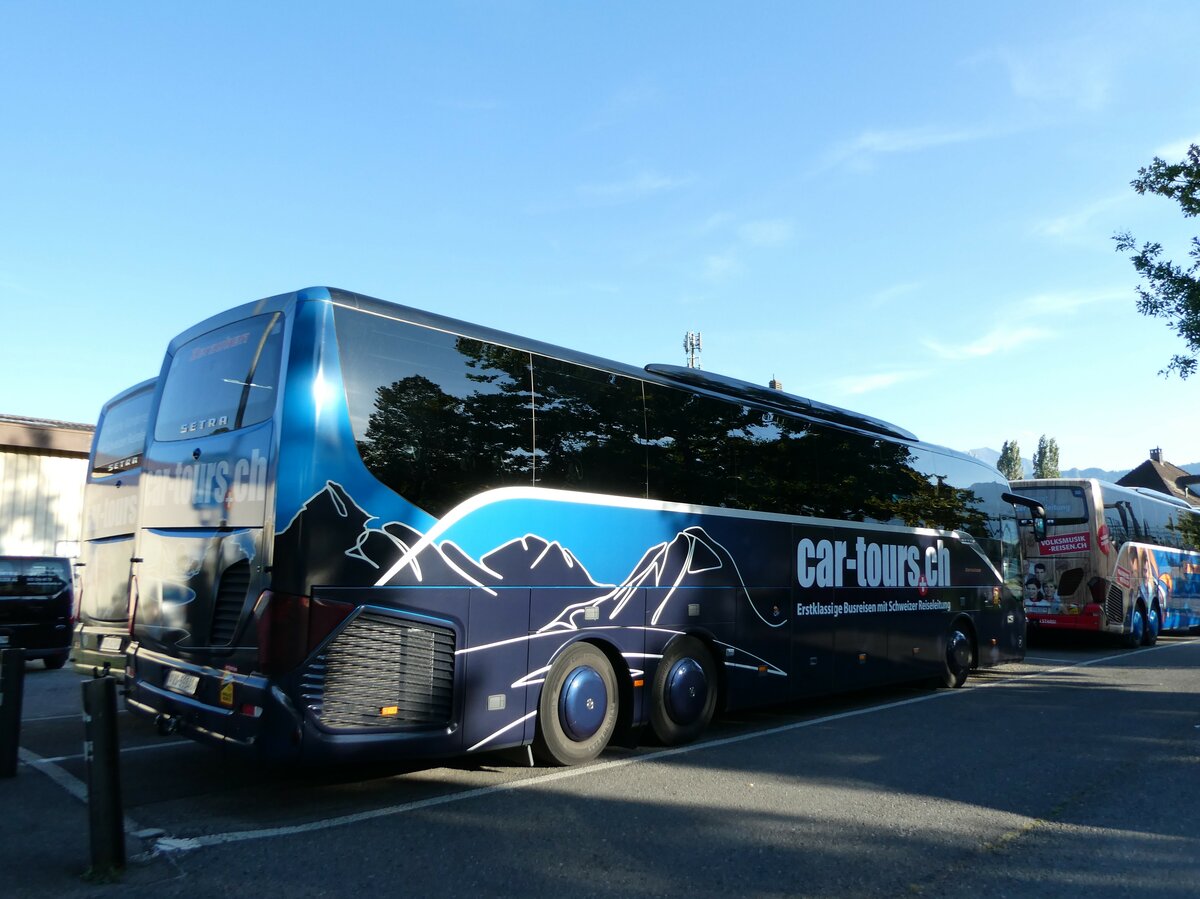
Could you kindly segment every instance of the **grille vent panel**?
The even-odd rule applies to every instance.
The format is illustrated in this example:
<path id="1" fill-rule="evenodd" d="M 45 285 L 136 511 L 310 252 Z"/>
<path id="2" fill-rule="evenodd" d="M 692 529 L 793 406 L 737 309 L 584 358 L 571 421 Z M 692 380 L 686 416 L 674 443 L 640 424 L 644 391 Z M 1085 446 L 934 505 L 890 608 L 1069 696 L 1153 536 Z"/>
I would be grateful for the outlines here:
<path id="1" fill-rule="evenodd" d="M 214 603 L 213 614 L 210 636 L 210 643 L 215 646 L 226 646 L 232 643 L 245 605 L 251 577 L 249 562 L 244 559 L 230 566 L 222 574 Z"/>
<path id="2" fill-rule="evenodd" d="M 1124 592 L 1118 584 L 1110 583 L 1108 590 L 1105 605 L 1105 615 L 1108 623 L 1121 623 L 1124 619 Z"/>
<path id="3" fill-rule="evenodd" d="M 353 620 L 309 666 L 304 675 L 301 690 L 303 704 L 328 728 L 392 728 L 400 726 L 449 724 L 453 704 L 455 634 L 450 628 L 365 612 Z M 381 715 L 383 708 L 395 708 L 395 715 Z"/>

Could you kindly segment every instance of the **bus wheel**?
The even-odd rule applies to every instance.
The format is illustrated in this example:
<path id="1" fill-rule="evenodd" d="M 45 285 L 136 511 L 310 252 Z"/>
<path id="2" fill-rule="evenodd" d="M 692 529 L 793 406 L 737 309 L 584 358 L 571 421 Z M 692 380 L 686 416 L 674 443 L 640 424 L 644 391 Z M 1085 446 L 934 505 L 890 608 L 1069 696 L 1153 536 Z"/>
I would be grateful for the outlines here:
<path id="1" fill-rule="evenodd" d="M 1146 616 L 1144 611 L 1140 606 L 1132 612 L 1131 627 L 1130 632 L 1126 635 L 1124 641 L 1127 648 L 1135 648 L 1142 645 L 1146 631 Z"/>
<path id="2" fill-rule="evenodd" d="M 1160 619 L 1157 605 L 1152 605 L 1149 610 L 1146 620 L 1141 645 L 1146 646 L 1151 646 L 1156 644 L 1160 629 Z"/>
<path id="3" fill-rule="evenodd" d="M 573 765 L 593 760 L 607 745 L 616 727 L 618 707 L 618 693 L 616 677 L 606 656 L 595 646 L 585 643 L 575 643 L 568 647 L 552 665 L 543 685 L 538 708 L 538 725 L 533 747 L 538 758 L 546 764 L 559 765 Z"/>
<path id="4" fill-rule="evenodd" d="M 944 664 L 945 668 L 941 682 L 947 687 L 956 688 L 963 686 L 967 679 L 974 661 L 974 652 L 970 636 L 959 626 L 955 624 L 949 633 L 947 640 Z"/>
<path id="5" fill-rule="evenodd" d="M 63 668 L 69 657 L 69 653 L 63 653 L 44 657 L 43 661 L 46 668 L 54 670 Z"/>
<path id="6" fill-rule="evenodd" d="M 650 721 L 655 736 L 666 746 L 689 742 L 700 736 L 709 724 L 715 711 L 717 696 L 717 671 L 711 656 L 704 644 L 696 638 L 686 636 L 675 639 L 667 648 L 655 672 L 652 687 Z"/>

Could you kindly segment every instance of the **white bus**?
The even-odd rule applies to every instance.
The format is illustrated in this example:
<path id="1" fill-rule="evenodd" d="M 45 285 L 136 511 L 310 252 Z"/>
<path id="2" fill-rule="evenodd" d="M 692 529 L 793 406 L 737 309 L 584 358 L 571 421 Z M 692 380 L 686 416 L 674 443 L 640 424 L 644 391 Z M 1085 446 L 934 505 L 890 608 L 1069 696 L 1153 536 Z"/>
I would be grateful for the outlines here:
<path id="1" fill-rule="evenodd" d="M 93 441 L 84 496 L 81 556 L 77 568 L 80 597 L 79 615 L 73 638 L 73 666 L 83 675 L 107 666 L 114 677 L 123 678 L 129 631 L 130 580 L 137 515 L 139 481 L 155 381 L 151 379 L 122 391 L 103 405 Z"/>

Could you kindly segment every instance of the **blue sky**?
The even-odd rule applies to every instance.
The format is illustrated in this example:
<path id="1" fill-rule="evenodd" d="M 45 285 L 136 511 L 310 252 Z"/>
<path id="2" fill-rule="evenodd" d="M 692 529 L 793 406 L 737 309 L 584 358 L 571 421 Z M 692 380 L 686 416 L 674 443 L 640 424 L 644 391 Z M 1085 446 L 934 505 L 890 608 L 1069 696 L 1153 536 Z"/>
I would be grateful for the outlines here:
<path id="1" fill-rule="evenodd" d="M 1132 468 L 1156 445 L 1175 463 L 1200 462 L 1199 384 L 1158 375 L 1181 345 L 1165 324 L 1136 314 L 1133 269 L 1110 239 L 1118 229 L 1161 242 L 1180 261 L 1196 228 L 1166 199 L 1137 197 L 1128 183 L 1154 155 L 1177 157 L 1200 136 L 1200 79 L 1194 77 L 1200 10 L 1194 3 L 703 3 L 22 3 L 0 0 L 0 284 L 6 340 L 0 363 L 0 413 L 93 422 L 104 399 L 156 371 L 169 338 L 224 307 L 318 283 L 343 287 L 632 363 L 683 363 L 683 332 L 702 331 L 704 368 L 764 384 L 774 374 L 789 391 L 891 420 L 934 442 L 965 450 L 1017 439 L 1028 456 L 1042 433 L 1058 440 L 1063 467 Z"/>

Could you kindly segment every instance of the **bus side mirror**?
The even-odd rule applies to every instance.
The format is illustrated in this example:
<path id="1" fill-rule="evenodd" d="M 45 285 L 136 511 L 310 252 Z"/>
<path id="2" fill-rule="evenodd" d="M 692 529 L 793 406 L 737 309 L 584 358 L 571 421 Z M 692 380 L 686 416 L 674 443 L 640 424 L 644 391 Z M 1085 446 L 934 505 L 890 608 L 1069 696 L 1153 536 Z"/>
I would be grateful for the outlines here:
<path id="1" fill-rule="evenodd" d="M 1035 539 L 1039 542 L 1043 541 L 1047 535 L 1046 515 L 1044 506 L 1036 500 L 1010 493 L 1004 493 L 1001 498 L 1005 501 L 1015 505 L 1024 506 L 1029 509 Z"/>

